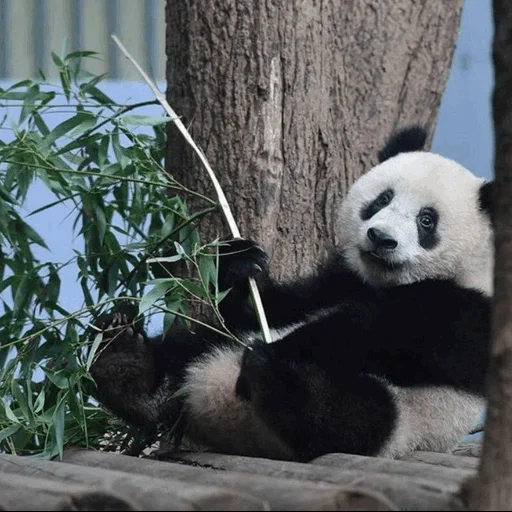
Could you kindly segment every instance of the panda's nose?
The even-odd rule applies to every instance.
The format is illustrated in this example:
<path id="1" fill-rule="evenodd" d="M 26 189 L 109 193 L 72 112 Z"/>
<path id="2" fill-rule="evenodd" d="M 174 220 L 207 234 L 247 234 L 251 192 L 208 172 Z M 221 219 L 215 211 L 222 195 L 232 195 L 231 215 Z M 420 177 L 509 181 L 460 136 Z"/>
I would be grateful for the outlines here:
<path id="1" fill-rule="evenodd" d="M 398 242 L 388 234 L 376 228 L 369 228 L 367 232 L 367 236 L 372 243 L 376 249 L 394 249 L 398 246 Z"/>

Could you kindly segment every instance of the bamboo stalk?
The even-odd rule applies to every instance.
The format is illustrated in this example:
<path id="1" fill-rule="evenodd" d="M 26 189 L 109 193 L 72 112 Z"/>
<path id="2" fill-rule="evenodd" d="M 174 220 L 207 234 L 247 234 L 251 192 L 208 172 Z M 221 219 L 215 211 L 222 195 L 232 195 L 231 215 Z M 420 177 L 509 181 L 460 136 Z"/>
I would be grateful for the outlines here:
<path id="1" fill-rule="evenodd" d="M 212 182 L 218 198 L 219 203 L 233 237 L 240 239 L 241 235 L 234 218 L 224 193 L 215 174 L 202 150 L 198 147 L 185 126 L 168 102 L 165 96 L 159 89 L 124 46 L 116 35 L 111 35 L 114 41 L 126 57 L 132 63 L 144 80 L 150 87 L 156 98 L 168 114 L 179 130 L 185 139 L 196 153 L 204 166 Z M 272 340 L 268 324 L 257 285 L 254 279 L 250 277 L 249 282 L 251 296 L 253 300 L 260 326 L 265 342 L 270 343 Z"/>

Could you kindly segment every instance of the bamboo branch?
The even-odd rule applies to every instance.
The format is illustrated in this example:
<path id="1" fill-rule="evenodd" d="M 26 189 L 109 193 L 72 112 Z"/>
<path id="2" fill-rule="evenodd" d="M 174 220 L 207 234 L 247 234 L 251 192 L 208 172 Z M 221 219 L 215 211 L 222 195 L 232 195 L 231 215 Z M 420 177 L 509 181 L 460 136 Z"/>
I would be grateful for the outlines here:
<path id="1" fill-rule="evenodd" d="M 165 96 L 131 55 L 115 34 L 112 38 L 128 60 L 132 63 L 144 80 L 149 86 L 157 99 L 163 107 L 177 127 L 185 139 L 196 153 L 204 166 L 209 175 L 215 189 L 221 208 L 233 237 L 240 239 L 241 235 L 234 218 L 224 193 L 216 176 L 204 154 L 197 145 L 180 119 L 167 101 Z M 258 288 L 254 279 L 250 277 L 249 282 L 251 295 L 253 300 L 260 326 L 265 342 L 270 343 L 272 340 Z"/>

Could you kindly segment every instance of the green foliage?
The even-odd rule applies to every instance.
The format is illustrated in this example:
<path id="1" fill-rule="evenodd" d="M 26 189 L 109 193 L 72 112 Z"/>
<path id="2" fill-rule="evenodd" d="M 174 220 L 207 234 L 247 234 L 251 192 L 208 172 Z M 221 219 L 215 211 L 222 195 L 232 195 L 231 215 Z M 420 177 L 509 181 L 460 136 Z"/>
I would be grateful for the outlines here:
<path id="1" fill-rule="evenodd" d="M 218 314 L 217 306 L 222 297 L 218 292 L 215 259 L 217 242 L 201 245 L 196 227 L 202 216 L 218 209 L 215 201 L 201 197 L 206 209 L 190 214 L 185 199 L 194 192 L 184 188 L 162 170 L 167 117 L 143 116 L 135 111 L 151 102 L 129 105 L 119 105 L 99 89 L 103 77 L 84 72 L 81 61 L 94 56 L 93 52 L 75 52 L 65 56 L 51 55 L 59 71 L 60 85 L 50 84 L 43 79 L 22 81 L 5 90 L 0 89 L 0 109 L 10 112 L 0 122 L 0 206 L 0 451 L 49 457 L 61 454 L 65 446 L 73 444 L 96 446 L 105 441 L 105 432 L 120 433 L 125 441 L 135 435 L 101 409 L 91 397 L 94 384 L 89 371 L 101 343 L 101 333 L 94 334 L 90 319 L 112 307 L 114 302 L 125 297 L 140 298 L 139 313 L 161 312 L 162 327 L 167 330 L 178 316 L 190 320 L 187 313 L 190 300 L 205 303 Z M 30 223 L 63 205 L 67 205 L 74 220 L 74 237 L 61 243 L 74 246 L 74 257 L 69 261 L 53 262 L 44 239 Z M 70 267 L 75 270 L 82 306 L 79 310 L 69 310 L 63 298 L 66 285 L 62 272 Z M 27 198 L 36 183 L 51 192 L 52 201 L 26 215 Z M 181 264 L 193 271 L 194 279 L 170 275 L 169 265 Z M 51 127 L 52 114 L 57 112 L 66 119 Z"/>

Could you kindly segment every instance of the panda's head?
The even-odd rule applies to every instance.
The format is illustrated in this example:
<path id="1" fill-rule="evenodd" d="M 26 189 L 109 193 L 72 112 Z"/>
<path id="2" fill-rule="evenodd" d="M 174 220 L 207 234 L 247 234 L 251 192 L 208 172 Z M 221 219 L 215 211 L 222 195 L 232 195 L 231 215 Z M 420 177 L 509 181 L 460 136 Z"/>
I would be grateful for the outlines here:
<path id="1" fill-rule="evenodd" d="M 377 286 L 405 284 L 425 279 L 452 279 L 462 286 L 481 290 L 487 294 L 492 294 L 493 256 L 493 231 L 491 221 L 492 197 L 492 183 L 486 182 L 455 162 L 436 154 L 422 151 L 426 137 L 424 129 L 410 128 L 396 134 L 379 154 L 380 163 L 357 180 L 348 193 L 341 210 L 341 248 L 350 267 L 368 283 Z"/>

